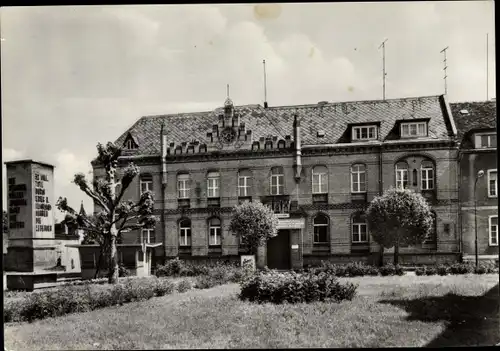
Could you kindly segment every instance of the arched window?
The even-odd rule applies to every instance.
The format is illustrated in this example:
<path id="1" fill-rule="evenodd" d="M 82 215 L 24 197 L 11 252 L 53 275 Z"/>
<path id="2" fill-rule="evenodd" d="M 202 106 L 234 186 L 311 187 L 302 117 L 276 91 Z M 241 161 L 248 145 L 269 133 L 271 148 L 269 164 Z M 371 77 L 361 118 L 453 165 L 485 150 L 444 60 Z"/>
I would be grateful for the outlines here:
<path id="1" fill-rule="evenodd" d="M 240 170 L 238 173 L 238 195 L 239 197 L 243 197 L 250 196 L 250 192 L 252 184 L 252 175 L 250 171 L 248 170 Z"/>
<path id="2" fill-rule="evenodd" d="M 430 190 L 434 189 L 434 167 L 432 162 L 428 161 L 422 161 L 421 166 L 421 190 Z"/>
<path id="3" fill-rule="evenodd" d="M 219 193 L 219 187 L 220 177 L 219 172 L 209 172 L 207 176 L 207 196 L 210 198 L 217 198 L 220 196 Z"/>
<path id="4" fill-rule="evenodd" d="M 405 162 L 398 162 L 396 165 L 395 169 L 396 173 L 396 187 L 399 189 L 404 189 L 408 187 L 408 164 Z"/>
<path id="5" fill-rule="evenodd" d="M 351 166 L 351 191 L 354 193 L 362 193 L 366 192 L 366 166 L 363 164 L 355 164 Z"/>
<path id="6" fill-rule="evenodd" d="M 252 150 L 256 151 L 260 149 L 260 143 L 258 141 L 254 141 L 256 142 L 253 142 L 252 146 Z"/>
<path id="7" fill-rule="evenodd" d="M 285 141 L 283 140 L 279 140 L 278 143 L 278 149 L 284 149 L 286 145 Z"/>
<path id="8" fill-rule="evenodd" d="M 191 221 L 188 219 L 184 219 L 179 222 L 179 240 L 180 246 L 191 246 Z"/>
<path id="9" fill-rule="evenodd" d="M 182 152 L 182 147 L 179 145 L 175 147 L 174 155 L 175 154 L 181 154 Z"/>
<path id="10" fill-rule="evenodd" d="M 318 214 L 313 220 L 314 236 L 314 243 L 327 243 L 328 241 L 329 223 L 328 217 L 322 214 Z"/>
<path id="11" fill-rule="evenodd" d="M 207 148 L 206 144 L 201 144 L 199 148 L 199 152 L 202 153 L 203 153 L 207 152 Z"/>
<path id="12" fill-rule="evenodd" d="M 213 218 L 209 220 L 209 244 L 210 246 L 214 246 L 221 245 L 221 224 L 220 219 L 216 218 Z"/>
<path id="13" fill-rule="evenodd" d="M 270 186 L 270 191 L 271 195 L 283 195 L 284 193 L 284 175 L 283 168 L 281 167 L 274 167 L 271 169 Z"/>
<path id="14" fill-rule="evenodd" d="M 272 142 L 273 141 L 269 140 L 265 142 L 265 149 L 267 150 L 271 150 L 273 146 Z"/>
<path id="15" fill-rule="evenodd" d="M 328 171 L 326 167 L 324 166 L 315 166 L 312 171 L 312 190 L 313 194 L 319 194 L 328 193 Z"/>
<path id="16" fill-rule="evenodd" d="M 352 242 L 355 243 L 364 243 L 368 242 L 368 231 L 367 226 L 366 219 L 364 215 L 360 213 L 356 213 L 352 218 Z"/>
<path id="17" fill-rule="evenodd" d="M 153 191 L 153 180 L 152 175 L 148 174 L 145 174 L 140 176 L 140 190 L 141 194 L 142 194 L 147 191 Z"/>
<path id="18" fill-rule="evenodd" d="M 137 145 L 135 143 L 132 138 L 130 138 L 126 140 L 125 145 L 124 145 L 126 149 L 130 150 L 137 149 Z"/>
<path id="19" fill-rule="evenodd" d="M 189 174 L 179 174 L 177 177 L 178 197 L 180 199 L 188 199 L 190 196 L 190 178 Z"/>

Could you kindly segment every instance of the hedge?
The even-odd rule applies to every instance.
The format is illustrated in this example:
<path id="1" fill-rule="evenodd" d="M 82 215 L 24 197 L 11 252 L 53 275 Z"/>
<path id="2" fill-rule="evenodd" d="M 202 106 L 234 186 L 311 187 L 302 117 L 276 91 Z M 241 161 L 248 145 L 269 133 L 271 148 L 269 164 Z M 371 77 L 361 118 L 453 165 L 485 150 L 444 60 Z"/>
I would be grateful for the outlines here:
<path id="1" fill-rule="evenodd" d="M 418 267 L 415 272 L 417 276 L 427 275 L 429 276 L 439 274 L 437 275 L 445 276 L 449 274 L 453 275 L 468 274 L 481 274 L 498 273 L 498 269 L 495 264 L 491 263 L 480 263 L 476 269 L 475 264 L 469 263 L 455 263 L 450 265 L 446 265 L 442 264 L 434 266 L 426 266 Z"/>

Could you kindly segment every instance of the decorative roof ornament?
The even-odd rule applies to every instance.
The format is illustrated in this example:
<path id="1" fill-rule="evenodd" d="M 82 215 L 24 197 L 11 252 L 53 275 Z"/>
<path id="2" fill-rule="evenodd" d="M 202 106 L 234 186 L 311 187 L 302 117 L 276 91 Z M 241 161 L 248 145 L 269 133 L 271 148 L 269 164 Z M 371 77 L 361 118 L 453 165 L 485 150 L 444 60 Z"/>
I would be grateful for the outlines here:
<path id="1" fill-rule="evenodd" d="M 224 103 L 224 107 L 233 106 L 233 101 L 230 99 L 229 94 L 229 84 L 227 84 L 227 97 Z"/>

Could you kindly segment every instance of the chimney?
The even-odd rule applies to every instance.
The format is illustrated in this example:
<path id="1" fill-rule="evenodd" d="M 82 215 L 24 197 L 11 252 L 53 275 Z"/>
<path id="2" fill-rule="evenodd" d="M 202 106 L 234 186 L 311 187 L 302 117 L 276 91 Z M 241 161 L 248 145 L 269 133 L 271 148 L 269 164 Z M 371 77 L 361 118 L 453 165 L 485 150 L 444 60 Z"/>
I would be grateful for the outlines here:
<path id="1" fill-rule="evenodd" d="M 302 166 L 301 161 L 301 142 L 300 127 L 300 123 L 297 112 L 294 116 L 293 130 L 294 130 L 295 153 L 295 158 L 294 162 L 295 170 L 295 179 L 298 183 L 300 181 L 301 175 Z"/>
<path id="2" fill-rule="evenodd" d="M 264 108 L 267 109 L 268 108 L 268 104 L 266 100 L 264 103 Z"/>

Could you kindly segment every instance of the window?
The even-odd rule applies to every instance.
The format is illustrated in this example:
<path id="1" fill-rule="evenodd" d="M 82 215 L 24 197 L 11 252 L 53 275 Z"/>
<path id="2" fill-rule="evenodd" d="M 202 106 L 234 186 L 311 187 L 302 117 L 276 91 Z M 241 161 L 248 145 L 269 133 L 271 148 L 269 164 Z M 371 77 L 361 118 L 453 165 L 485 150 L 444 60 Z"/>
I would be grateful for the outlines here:
<path id="1" fill-rule="evenodd" d="M 327 243 L 328 241 L 328 226 L 329 222 L 327 217 L 324 215 L 320 214 L 315 217 L 313 221 L 314 235 L 314 243 Z"/>
<path id="2" fill-rule="evenodd" d="M 153 189 L 153 183 L 152 176 L 150 175 L 142 175 L 140 179 L 140 188 L 141 194 L 147 191 L 152 191 Z"/>
<path id="3" fill-rule="evenodd" d="M 361 193 L 366 192 L 366 166 L 362 164 L 356 164 L 351 167 L 351 191 L 354 193 Z"/>
<path id="4" fill-rule="evenodd" d="M 135 149 L 137 149 L 137 146 L 133 140 L 133 139 L 130 138 L 125 141 L 125 145 L 124 145 L 126 149 L 130 150 Z"/>
<path id="5" fill-rule="evenodd" d="M 493 170 L 488 170 L 488 197 L 497 197 L 497 189 L 498 185 L 497 180 L 497 170 L 495 169 L 491 169 Z"/>
<path id="6" fill-rule="evenodd" d="M 421 165 L 421 190 L 430 190 L 434 189 L 434 168 L 432 162 L 428 161 L 423 161 Z"/>
<path id="7" fill-rule="evenodd" d="M 498 246 L 498 216 L 496 215 L 491 215 L 493 216 L 489 216 L 489 245 L 492 246 Z"/>
<path id="8" fill-rule="evenodd" d="M 219 219 L 218 218 L 214 218 L 209 221 L 209 245 L 212 246 L 221 245 L 221 223 Z"/>
<path id="9" fill-rule="evenodd" d="M 188 199 L 190 196 L 190 178 L 189 174 L 179 174 L 177 178 L 178 194 L 178 198 L 181 199 Z"/>
<path id="10" fill-rule="evenodd" d="M 209 172 L 207 177 L 207 181 L 208 197 L 211 198 L 216 198 L 220 196 L 219 193 L 219 183 L 220 179 L 219 174 L 218 172 Z"/>
<path id="11" fill-rule="evenodd" d="M 142 229 L 141 234 L 141 243 L 144 242 L 148 244 L 154 243 L 155 242 L 154 231 L 153 229 Z"/>
<path id="12" fill-rule="evenodd" d="M 483 134 L 476 134 L 476 147 L 479 148 L 496 148 L 497 142 L 497 137 L 496 133 L 487 133 Z"/>
<path id="13" fill-rule="evenodd" d="M 238 177 L 238 195 L 239 197 L 243 197 L 250 196 L 250 194 L 251 180 L 252 180 L 250 171 L 247 170 L 243 170 L 239 172 Z"/>
<path id="14" fill-rule="evenodd" d="M 352 139 L 355 140 L 372 140 L 377 138 L 377 126 L 362 126 L 352 127 Z"/>
<path id="15" fill-rule="evenodd" d="M 400 189 L 404 189 L 407 188 L 408 184 L 408 164 L 405 162 L 400 162 L 396 164 L 396 188 Z"/>
<path id="16" fill-rule="evenodd" d="M 284 149 L 286 145 L 285 141 L 284 140 L 280 140 L 279 142 L 278 140 L 278 149 Z"/>
<path id="17" fill-rule="evenodd" d="M 363 215 L 359 214 L 357 214 L 353 216 L 352 225 L 352 242 L 355 243 L 367 243 L 368 241 L 368 234 L 366 221 Z"/>
<path id="18" fill-rule="evenodd" d="M 270 189 L 271 191 L 271 195 L 283 195 L 284 193 L 284 179 L 283 168 L 281 167 L 273 167 L 271 171 L 271 179 L 270 177 L 271 184 Z"/>
<path id="19" fill-rule="evenodd" d="M 404 137 L 410 137 L 427 136 L 427 123 L 425 122 L 413 122 L 411 123 L 402 123 L 401 126 L 401 136 Z"/>
<path id="20" fill-rule="evenodd" d="M 189 219 L 184 219 L 179 222 L 179 242 L 180 246 L 191 246 L 191 223 Z"/>
<path id="21" fill-rule="evenodd" d="M 312 191 L 314 194 L 318 194 L 327 193 L 328 191 L 328 177 L 327 168 L 324 166 L 317 166 L 313 168 L 312 173 Z"/>

